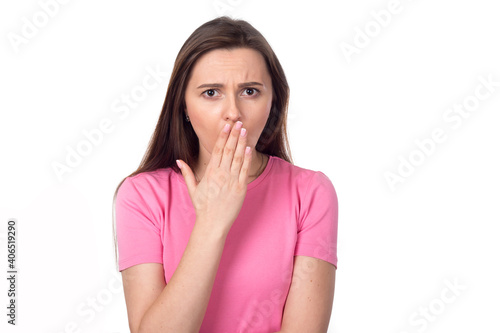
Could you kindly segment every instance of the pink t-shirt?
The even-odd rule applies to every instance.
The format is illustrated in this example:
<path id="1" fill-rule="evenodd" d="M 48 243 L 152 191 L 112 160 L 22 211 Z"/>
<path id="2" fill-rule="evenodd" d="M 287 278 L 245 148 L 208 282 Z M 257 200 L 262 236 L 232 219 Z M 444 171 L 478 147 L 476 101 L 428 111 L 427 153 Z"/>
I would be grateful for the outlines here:
<path id="1" fill-rule="evenodd" d="M 337 240 L 338 202 L 336 192 L 330 180 L 324 173 L 298 167 L 278 157 L 270 156 L 267 166 L 259 177 L 247 185 L 247 192 L 241 211 L 229 231 L 200 333 L 276 332 L 281 329 L 282 316 L 292 277 L 294 255 L 316 257 L 337 266 Z M 195 212 L 183 177 L 168 167 L 151 172 L 146 172 L 125 179 L 117 194 L 115 210 L 120 271 L 141 263 L 163 263 L 166 284 L 170 280 L 184 252 L 196 219 Z"/>

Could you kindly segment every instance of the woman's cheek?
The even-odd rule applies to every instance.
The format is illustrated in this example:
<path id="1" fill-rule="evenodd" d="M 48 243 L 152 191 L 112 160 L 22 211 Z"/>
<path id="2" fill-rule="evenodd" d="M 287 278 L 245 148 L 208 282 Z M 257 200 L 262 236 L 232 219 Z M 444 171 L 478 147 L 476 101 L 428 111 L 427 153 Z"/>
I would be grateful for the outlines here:
<path id="1" fill-rule="evenodd" d="M 255 130 L 252 130 L 252 131 L 247 141 L 247 145 L 252 147 L 253 149 L 257 143 L 259 137 Z"/>

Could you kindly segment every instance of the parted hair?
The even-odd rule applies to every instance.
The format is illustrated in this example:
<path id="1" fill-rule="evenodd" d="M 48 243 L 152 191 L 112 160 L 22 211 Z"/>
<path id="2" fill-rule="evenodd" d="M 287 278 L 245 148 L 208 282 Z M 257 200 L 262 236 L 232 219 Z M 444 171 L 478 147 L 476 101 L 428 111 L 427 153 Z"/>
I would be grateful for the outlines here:
<path id="1" fill-rule="evenodd" d="M 273 97 L 269 117 L 256 145 L 255 149 L 262 153 L 278 157 L 293 164 L 286 128 L 289 98 L 289 88 L 285 74 L 277 57 L 269 44 L 262 34 L 246 21 L 225 16 L 221 16 L 205 23 L 200 26 L 190 35 L 181 48 L 176 58 L 163 105 L 156 127 L 149 142 L 147 149 L 137 169 L 123 179 L 118 185 L 114 193 L 112 210 L 113 234 L 116 264 L 118 268 L 118 260 L 115 215 L 115 204 L 118 191 L 125 179 L 144 172 L 153 171 L 162 168 L 171 168 L 178 173 L 182 173 L 176 163 L 176 159 L 181 159 L 191 167 L 196 164 L 199 153 L 199 142 L 191 123 L 185 120 L 185 90 L 190 78 L 192 70 L 197 60 L 206 53 L 218 49 L 232 50 L 238 48 L 249 48 L 258 52 L 263 56 L 272 81 Z"/>

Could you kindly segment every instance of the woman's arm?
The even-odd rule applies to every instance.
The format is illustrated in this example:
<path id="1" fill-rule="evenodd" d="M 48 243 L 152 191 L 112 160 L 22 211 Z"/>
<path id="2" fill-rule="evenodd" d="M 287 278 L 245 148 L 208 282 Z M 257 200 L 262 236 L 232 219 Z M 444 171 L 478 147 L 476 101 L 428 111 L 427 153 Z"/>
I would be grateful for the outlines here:
<path id="1" fill-rule="evenodd" d="M 189 166 L 180 159 L 178 162 L 196 213 L 196 221 L 182 257 L 169 283 L 162 289 L 158 269 L 151 269 L 145 266 L 134 270 L 123 270 L 124 289 L 129 317 L 129 323 L 132 333 L 199 332 L 208 304 L 227 235 L 241 209 L 247 190 L 248 171 L 251 164 L 251 151 L 246 145 L 247 136 L 240 131 L 242 123 L 238 121 L 231 131 L 229 124 L 222 130 L 212 151 L 210 161 L 200 182 L 197 182 L 193 172 Z M 143 293 L 144 288 L 149 291 Z"/>
<path id="2" fill-rule="evenodd" d="M 330 263 L 320 259 L 306 256 L 295 256 L 293 274 L 291 285 L 284 309 L 281 330 L 277 333 L 300 333 L 304 332 L 313 333 L 326 333 L 328 328 L 332 311 L 335 287 L 336 267 Z"/>
<path id="3" fill-rule="evenodd" d="M 142 264 L 131 267 L 122 271 L 124 290 L 131 333 L 198 332 L 201 326 L 206 310 L 222 254 L 227 233 L 218 233 L 203 227 L 204 223 L 197 222 L 193 229 L 189 240 L 180 262 L 169 283 L 165 285 L 163 268 L 162 264 Z"/>
<path id="4" fill-rule="evenodd" d="M 128 268 L 122 271 L 122 278 L 128 317 L 129 326 L 131 333 L 138 333 L 140 322 L 144 315 L 164 289 L 166 285 L 165 282 L 163 265 L 159 263 L 142 263 Z"/>

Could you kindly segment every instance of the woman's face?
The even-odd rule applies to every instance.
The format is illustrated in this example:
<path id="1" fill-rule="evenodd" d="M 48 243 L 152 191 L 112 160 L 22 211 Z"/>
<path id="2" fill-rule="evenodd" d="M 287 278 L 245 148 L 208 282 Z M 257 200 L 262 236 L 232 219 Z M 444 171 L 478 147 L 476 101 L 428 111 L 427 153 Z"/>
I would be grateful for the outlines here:
<path id="1" fill-rule="evenodd" d="M 227 122 L 232 127 L 237 121 L 241 121 L 247 130 L 247 145 L 254 148 L 263 130 L 268 118 L 272 103 L 272 82 L 263 57 L 259 52 L 248 48 L 238 48 L 230 51 L 219 49 L 208 52 L 198 59 L 193 68 L 185 93 L 186 112 L 200 143 L 200 157 L 208 158 L 220 132 Z"/>

